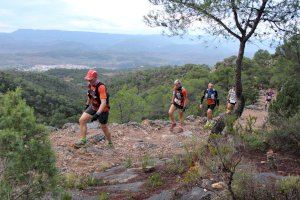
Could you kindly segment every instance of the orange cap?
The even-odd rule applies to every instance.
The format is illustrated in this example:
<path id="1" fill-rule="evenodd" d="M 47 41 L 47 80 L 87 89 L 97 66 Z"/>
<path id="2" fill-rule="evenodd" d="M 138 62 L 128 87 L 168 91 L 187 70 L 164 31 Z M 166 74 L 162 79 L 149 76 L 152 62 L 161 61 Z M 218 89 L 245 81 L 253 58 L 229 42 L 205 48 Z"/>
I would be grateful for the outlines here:
<path id="1" fill-rule="evenodd" d="M 98 76 L 98 75 L 97 71 L 90 69 L 87 73 L 85 77 L 85 80 L 92 80 L 93 78 L 97 78 Z"/>

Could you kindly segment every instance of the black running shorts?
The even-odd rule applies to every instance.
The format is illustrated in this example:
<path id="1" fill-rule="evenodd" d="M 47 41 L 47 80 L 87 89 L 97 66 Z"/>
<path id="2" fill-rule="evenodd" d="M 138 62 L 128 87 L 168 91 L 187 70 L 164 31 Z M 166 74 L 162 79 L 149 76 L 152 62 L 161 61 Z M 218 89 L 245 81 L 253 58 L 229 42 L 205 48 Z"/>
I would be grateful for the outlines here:
<path id="1" fill-rule="evenodd" d="M 209 109 L 214 110 L 214 109 L 216 106 L 216 104 L 210 104 L 212 105 L 207 105 L 207 109 Z"/>
<path id="2" fill-rule="evenodd" d="M 179 105 L 175 103 L 172 104 L 178 109 L 183 109 L 183 106 Z"/>
<path id="3" fill-rule="evenodd" d="M 109 112 L 102 112 L 99 117 L 98 120 L 101 124 L 107 124 L 108 120 Z M 89 106 L 85 111 L 85 113 L 87 113 L 93 116 L 95 114 L 96 114 L 97 111 L 93 110 L 92 107 L 93 106 Z"/>

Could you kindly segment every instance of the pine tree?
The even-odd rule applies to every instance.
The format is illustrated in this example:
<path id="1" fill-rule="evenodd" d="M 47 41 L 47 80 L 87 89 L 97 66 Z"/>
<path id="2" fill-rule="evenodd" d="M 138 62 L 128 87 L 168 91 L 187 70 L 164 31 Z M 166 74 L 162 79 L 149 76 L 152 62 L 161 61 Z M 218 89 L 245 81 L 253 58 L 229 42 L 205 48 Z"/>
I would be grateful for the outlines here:
<path id="1" fill-rule="evenodd" d="M 0 193 L 1 199 L 35 199 L 43 196 L 46 192 L 55 187 L 55 179 L 57 171 L 55 165 L 55 157 L 51 147 L 45 127 L 36 123 L 36 119 L 33 113 L 33 109 L 26 105 L 26 103 L 21 96 L 21 89 L 17 88 L 16 91 L 12 91 L 0 96 L 0 172 Z"/>

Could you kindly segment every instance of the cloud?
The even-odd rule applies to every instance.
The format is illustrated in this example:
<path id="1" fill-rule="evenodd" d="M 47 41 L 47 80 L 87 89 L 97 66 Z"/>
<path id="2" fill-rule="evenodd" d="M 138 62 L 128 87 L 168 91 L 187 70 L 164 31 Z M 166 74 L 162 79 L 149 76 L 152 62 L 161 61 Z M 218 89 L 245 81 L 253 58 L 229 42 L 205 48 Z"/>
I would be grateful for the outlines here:
<path id="1" fill-rule="evenodd" d="M 13 27 L 8 24 L 7 24 L 0 22 L 0 32 L 10 32 L 15 30 L 14 27 Z"/>
<path id="2" fill-rule="evenodd" d="M 0 9 L 0 16 L 12 16 L 13 14 L 13 12 L 11 10 L 7 9 Z"/>
<path id="3" fill-rule="evenodd" d="M 149 12 L 152 7 L 150 3 L 146 0 L 126 0 L 128 1 L 112 0 L 108 1 L 104 0 L 88 0 L 84 1 L 80 0 L 62 0 L 69 5 L 69 8 L 72 13 L 77 13 L 78 16 L 83 16 L 92 18 L 97 19 L 100 27 L 110 24 L 110 27 L 105 26 L 107 30 L 111 29 L 111 31 L 140 32 L 157 32 L 150 28 L 145 25 L 143 21 L 143 16 Z"/>
<path id="4" fill-rule="evenodd" d="M 95 31 L 100 32 L 125 33 L 159 33 L 158 29 L 154 29 L 146 26 L 143 21 L 143 16 L 147 14 L 152 7 L 148 1 L 149 0 L 109 0 L 111 1 L 103 0 L 32 0 L 28 1 L 16 0 L 1 0 L 0 19 L 0 23 L 4 24 L 0 30 L 0 31 L 5 31 L 5 27 L 7 30 L 23 28 L 46 29 L 75 30 Z"/>

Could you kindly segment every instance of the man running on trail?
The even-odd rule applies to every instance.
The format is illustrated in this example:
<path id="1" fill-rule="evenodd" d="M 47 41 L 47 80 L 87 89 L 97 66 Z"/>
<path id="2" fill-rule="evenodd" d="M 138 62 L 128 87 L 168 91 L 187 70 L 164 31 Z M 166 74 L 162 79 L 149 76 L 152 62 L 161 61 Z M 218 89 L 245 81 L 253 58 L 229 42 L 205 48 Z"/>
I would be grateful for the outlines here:
<path id="1" fill-rule="evenodd" d="M 213 111 L 216 106 L 219 106 L 218 94 L 216 90 L 213 87 L 215 86 L 211 83 L 209 83 L 208 86 L 209 87 L 205 90 L 201 99 L 201 103 L 199 107 L 201 110 L 203 106 L 203 100 L 206 99 L 207 103 L 207 122 L 205 126 L 211 126 L 213 122 L 212 120 L 213 116 Z"/>
<path id="2" fill-rule="evenodd" d="M 272 100 L 274 93 L 272 89 L 268 89 L 267 93 L 266 91 L 265 102 L 265 110 L 267 110 L 269 106 L 269 105 Z"/>
<path id="3" fill-rule="evenodd" d="M 184 112 L 186 108 L 188 101 L 187 95 L 187 91 L 186 89 L 182 87 L 182 84 L 180 80 L 175 80 L 174 83 L 173 94 L 169 111 L 169 116 L 171 123 L 170 131 L 174 131 L 173 130 L 176 125 L 174 114 L 175 110 L 178 109 L 179 113 L 179 118 L 180 124 L 179 129 L 180 127 L 180 131 L 183 131 L 183 118 Z"/>
<path id="4" fill-rule="evenodd" d="M 81 133 L 81 140 L 75 143 L 74 146 L 76 148 L 80 148 L 84 146 L 87 142 L 87 122 L 91 120 L 91 122 L 98 120 L 100 123 L 103 131 L 108 142 L 108 147 L 113 147 L 111 139 L 111 135 L 108 129 L 107 125 L 109 113 L 109 95 L 107 91 L 106 87 L 103 83 L 98 80 L 98 73 L 94 70 L 89 70 L 85 76 L 85 80 L 89 82 L 87 96 L 88 98 L 86 104 L 86 108 L 79 120 L 80 129 Z"/>
<path id="5" fill-rule="evenodd" d="M 233 87 L 229 90 L 227 98 L 227 109 L 226 114 L 231 114 L 232 111 L 235 106 L 237 99 L 236 95 L 235 86 L 231 86 Z"/>

